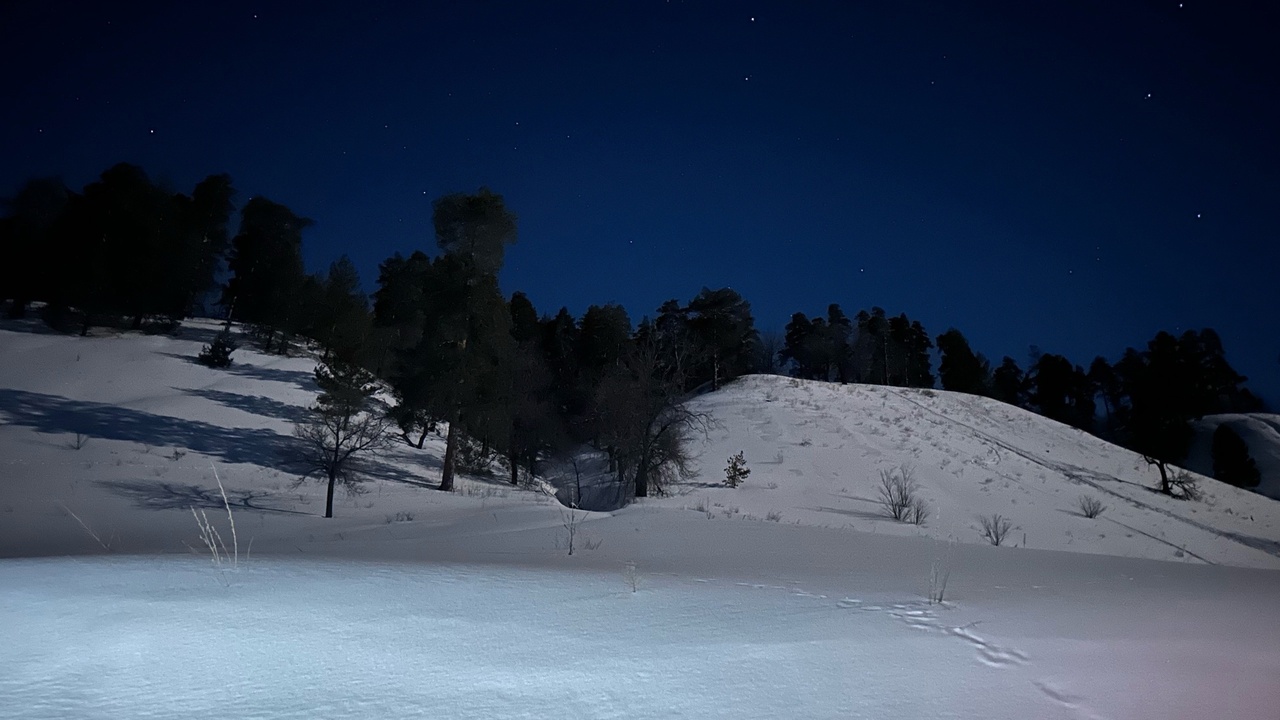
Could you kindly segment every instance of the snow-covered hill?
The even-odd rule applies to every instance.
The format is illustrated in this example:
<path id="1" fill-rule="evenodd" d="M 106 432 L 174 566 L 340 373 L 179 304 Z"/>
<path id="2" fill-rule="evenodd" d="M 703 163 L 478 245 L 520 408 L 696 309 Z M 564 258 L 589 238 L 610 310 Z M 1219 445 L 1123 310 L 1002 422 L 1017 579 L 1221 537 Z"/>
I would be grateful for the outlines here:
<path id="1" fill-rule="evenodd" d="M 339 497 L 334 519 L 322 519 L 323 487 L 296 481 L 284 464 L 292 421 L 314 397 L 311 358 L 267 356 L 241 348 L 229 370 L 210 370 L 193 361 L 218 325 L 194 320 L 175 338 L 132 334 L 69 338 L 17 323 L 0 330 L 0 559 L 0 712 L 0 718 L 448 717 L 1003 718 L 1272 718 L 1280 696 L 1280 632 L 1271 610 L 1280 591 L 1276 502 L 1204 479 L 1204 502 L 1173 501 L 1150 491 L 1156 475 L 1131 454 L 1059 424 L 986 400 L 954 394 L 749 377 L 694 402 L 716 422 L 697 442 L 700 476 L 671 494 L 608 513 L 570 512 L 542 492 L 509 488 L 499 475 L 463 478 L 454 494 L 435 491 L 443 442 L 435 436 L 420 450 L 402 443 L 370 467 L 364 494 Z M 879 470 L 911 465 L 932 513 L 922 527 L 891 522 L 875 502 Z M 235 566 L 211 566 L 193 511 L 234 541 L 214 471 L 227 489 L 240 556 Z M 1007 547 L 991 547 L 978 535 L 976 518 L 995 512 L 1017 524 Z M 753 473 L 737 490 L 721 486 L 726 459 L 742 450 Z M 1101 517 L 1084 519 L 1075 504 L 1087 492 L 1108 505 Z"/>
<path id="2" fill-rule="evenodd" d="M 700 447 L 700 487 L 687 488 L 682 496 L 655 501 L 658 505 L 690 507 L 729 517 L 741 516 L 891 534 L 982 542 L 980 517 L 1000 514 L 1015 524 L 1006 541 L 1017 546 L 1171 560 L 1195 560 L 1262 567 L 1280 567 L 1280 504 L 1205 477 L 1198 478 L 1204 500 L 1192 503 L 1155 493 L 1159 473 L 1138 455 L 1073 428 L 987 398 L 940 391 L 822 383 L 770 376 L 748 376 L 695 401 L 695 406 L 716 420 Z M 888 519 L 880 502 L 880 473 L 905 467 L 911 470 L 932 513 L 921 527 Z M 753 473 L 737 490 L 721 486 L 728 457 L 741 450 Z M 1082 495 L 1099 499 L 1107 509 L 1097 518 L 1085 518 L 1079 506 Z"/>

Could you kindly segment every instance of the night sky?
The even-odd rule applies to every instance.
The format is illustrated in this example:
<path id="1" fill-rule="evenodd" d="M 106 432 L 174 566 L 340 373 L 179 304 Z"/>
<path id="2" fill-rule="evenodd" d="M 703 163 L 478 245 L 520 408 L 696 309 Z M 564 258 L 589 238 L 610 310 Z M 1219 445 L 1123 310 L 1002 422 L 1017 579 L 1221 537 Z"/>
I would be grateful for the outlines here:
<path id="1" fill-rule="evenodd" d="M 0 194 L 9 195 L 28 177 L 58 175 L 77 190 L 114 162 L 132 161 L 184 193 L 211 172 L 232 174 L 240 203 L 261 193 L 317 221 L 304 237 L 308 269 L 321 270 L 343 252 L 353 257 L 371 291 L 379 262 L 394 252 L 436 251 L 430 219 L 433 198 L 488 185 L 520 216 L 520 236 L 502 276 L 505 291 L 524 290 L 542 313 L 619 301 L 637 321 L 667 298 L 689 299 L 703 287 L 732 286 L 751 302 L 760 328 L 780 330 L 792 312 L 821 313 L 834 301 L 851 314 L 874 305 L 920 320 L 935 336 L 953 325 L 996 364 L 1007 353 L 1025 367 L 1030 344 L 1085 366 L 1099 353 L 1114 359 L 1128 346 L 1144 347 L 1155 331 L 1213 327 L 1221 333 L 1231 361 L 1274 408 L 1280 405 L 1280 43 L 1280 25 L 1267 2 L 663 2 L 428 2 L 409 5 L 245 2 L 77 3 L 0 2 Z"/>

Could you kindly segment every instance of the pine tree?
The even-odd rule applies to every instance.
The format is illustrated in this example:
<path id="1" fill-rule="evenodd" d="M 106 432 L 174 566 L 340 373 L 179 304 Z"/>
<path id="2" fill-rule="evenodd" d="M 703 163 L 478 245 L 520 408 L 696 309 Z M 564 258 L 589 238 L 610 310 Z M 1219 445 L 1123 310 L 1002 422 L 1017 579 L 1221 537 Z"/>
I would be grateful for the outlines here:
<path id="1" fill-rule="evenodd" d="M 287 352 L 289 335 L 298 331 L 301 322 L 302 308 L 298 300 L 306 279 L 301 252 L 302 232 L 313 221 L 295 215 L 289 208 L 262 197 L 254 197 L 242 208 L 240 230 L 232 241 L 233 250 L 229 265 L 232 276 L 224 289 L 221 304 L 225 307 L 234 308 L 235 319 L 267 327 L 266 349 L 269 353 L 274 348 Z"/>
<path id="2" fill-rule="evenodd" d="M 377 388 L 374 377 L 358 366 L 336 362 L 318 365 L 313 375 L 321 391 L 308 416 L 295 426 L 295 435 L 300 441 L 298 458 L 303 470 L 303 478 L 319 474 L 327 483 L 325 518 L 333 517 L 333 501 L 335 486 L 339 481 L 353 491 L 359 479 L 355 462 L 361 457 L 386 447 L 389 420 L 375 405 L 374 398 Z"/>
<path id="3" fill-rule="evenodd" d="M 1228 423 L 1221 423 L 1216 429 L 1212 437 L 1211 449 L 1214 477 L 1219 480 L 1238 487 L 1247 488 L 1254 488 L 1260 483 L 1261 475 L 1255 461 L 1250 455 L 1248 447 L 1238 433 Z"/>
<path id="4" fill-rule="evenodd" d="M 712 391 L 718 390 L 722 383 L 748 372 L 758 338 L 749 303 L 738 293 L 730 288 L 712 290 L 704 288 L 687 306 L 688 328 L 692 340 L 697 350 L 694 355 L 701 359 L 694 371 L 691 381 L 694 386 L 710 381 Z"/>
<path id="5" fill-rule="evenodd" d="M 1025 408 L 1028 404 L 1028 391 L 1024 374 L 1012 357 L 1005 356 L 1000 366 L 993 371 L 992 384 L 992 396 L 996 399 L 1011 405 Z"/>
<path id="6" fill-rule="evenodd" d="M 743 451 L 739 451 L 736 455 L 732 456 L 728 459 L 728 463 L 725 469 L 726 478 L 724 483 L 731 488 L 737 488 L 750 474 L 750 469 L 746 467 Z"/>
<path id="7" fill-rule="evenodd" d="M 966 340 L 959 330 L 952 328 L 938 337 L 936 342 L 941 355 L 939 374 L 943 389 L 979 395 L 985 395 L 990 392 L 991 378 L 989 364 L 985 358 L 973 352 Z"/>

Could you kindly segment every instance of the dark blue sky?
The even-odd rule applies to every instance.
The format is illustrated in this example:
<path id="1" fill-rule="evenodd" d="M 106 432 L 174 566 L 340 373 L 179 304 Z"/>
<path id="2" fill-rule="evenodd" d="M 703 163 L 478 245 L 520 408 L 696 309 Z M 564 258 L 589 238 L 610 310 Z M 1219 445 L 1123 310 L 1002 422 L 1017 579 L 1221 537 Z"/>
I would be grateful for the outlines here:
<path id="1" fill-rule="evenodd" d="M 733 286 L 751 302 L 761 328 L 780 329 L 792 312 L 820 313 L 833 301 L 850 313 L 876 305 L 917 318 L 935 335 L 954 325 L 995 362 L 1008 353 L 1025 365 L 1030 344 L 1082 363 L 1144 344 L 1158 329 L 1216 328 L 1232 361 L 1274 405 L 1280 405 L 1280 137 L 1280 51 L 1269 3 L 1198 2 L 529 2 L 347 3 L 102 3 L 129 9 L 19 0 L 0 5 L 0 61 L 6 69 L 0 111 L 0 194 L 10 194 L 26 177 L 56 174 L 78 189 L 114 162 L 131 161 L 186 192 L 207 173 L 230 172 L 242 201 L 261 193 L 317 221 L 305 236 L 308 265 L 318 271 L 343 252 L 353 257 L 371 289 L 379 262 L 394 251 L 434 250 L 429 204 L 441 194 L 490 186 L 520 217 L 520 241 L 509 253 L 503 287 L 524 290 L 543 313 L 616 300 L 637 320 L 668 298 L 690 299 L 702 286 Z"/>

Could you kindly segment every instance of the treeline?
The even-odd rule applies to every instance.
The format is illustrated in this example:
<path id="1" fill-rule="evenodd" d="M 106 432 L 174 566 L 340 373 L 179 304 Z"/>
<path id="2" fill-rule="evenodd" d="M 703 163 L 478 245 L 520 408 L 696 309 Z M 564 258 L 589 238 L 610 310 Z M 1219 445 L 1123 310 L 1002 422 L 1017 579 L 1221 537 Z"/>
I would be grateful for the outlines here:
<path id="1" fill-rule="evenodd" d="M 686 435 L 706 422 L 682 402 L 688 394 L 752 372 L 783 372 L 809 379 L 951 390 L 987 396 L 1051 417 L 1136 450 L 1161 469 L 1163 491 L 1175 495 L 1164 466 L 1184 459 L 1192 438 L 1190 421 L 1205 414 L 1263 409 L 1228 363 L 1218 336 L 1211 330 L 1159 334 L 1142 350 L 1129 348 L 1113 363 L 1099 356 L 1085 369 L 1061 356 L 1034 351 L 1026 370 L 1008 356 L 995 368 L 954 328 L 933 338 L 918 321 L 874 307 L 849 317 L 834 303 L 820 316 L 793 315 L 783 334 L 757 332 L 749 303 L 731 288 L 704 289 L 688 301 L 669 300 L 636 324 L 618 304 L 592 305 L 578 318 L 566 310 L 541 314 L 522 292 L 504 297 L 497 282 L 506 248 L 517 240 L 517 220 L 498 195 L 486 190 L 442 197 L 433 204 L 437 254 L 394 255 L 382 262 L 372 299 L 364 295 L 354 265 L 344 255 L 318 276 L 305 273 L 301 235 L 311 221 L 264 197 L 251 198 L 240 210 L 239 231 L 228 238 L 234 192 L 229 176 L 211 175 L 186 195 L 163 188 L 135 166 L 121 164 L 77 193 L 52 178 L 29 181 L 13 199 L 0 223 L 0 247 L 11 261 L 0 272 L 0 298 L 10 300 L 9 316 L 22 317 L 37 300 L 48 324 L 85 333 L 94 325 L 165 326 L 198 311 L 212 292 L 227 315 L 247 325 L 264 351 L 286 353 L 299 336 L 318 343 L 327 362 L 363 367 L 386 381 L 397 396 L 393 416 L 407 440 L 419 445 L 439 423 L 448 426 L 442 489 L 450 489 L 457 466 L 498 452 L 506 457 L 514 483 L 521 468 L 533 473 L 540 460 L 587 442 L 607 453 L 620 485 L 629 495 L 646 496 L 687 471 Z"/>

